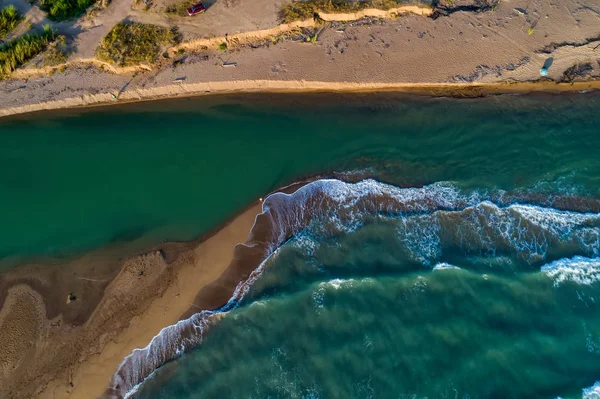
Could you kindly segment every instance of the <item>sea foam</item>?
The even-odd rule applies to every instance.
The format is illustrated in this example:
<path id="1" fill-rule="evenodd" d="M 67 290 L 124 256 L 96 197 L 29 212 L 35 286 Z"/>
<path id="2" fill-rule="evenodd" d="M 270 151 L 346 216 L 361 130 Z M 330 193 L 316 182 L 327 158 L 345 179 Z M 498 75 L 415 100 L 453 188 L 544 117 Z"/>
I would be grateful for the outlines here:
<path id="1" fill-rule="evenodd" d="M 433 269 L 434 271 L 439 270 L 449 270 L 456 269 L 460 270 L 460 267 L 443 262 L 435 265 Z"/>
<path id="2" fill-rule="evenodd" d="M 226 305 L 215 311 L 203 311 L 162 330 L 146 348 L 134 350 L 121 364 L 113 376 L 111 388 L 113 394 L 120 397 L 132 392 L 159 366 L 201 343 L 204 332 L 218 318 L 236 307 L 262 273 L 268 260 L 280 247 L 306 229 L 317 240 L 327 236 L 346 233 L 361 227 L 368 219 L 379 218 L 396 221 L 398 237 L 415 260 L 425 265 L 438 263 L 445 245 L 454 245 L 473 255 L 494 254 L 498 248 L 512 251 L 531 261 L 544 258 L 549 247 L 558 243 L 576 244 L 583 253 L 593 256 L 599 253 L 599 214 L 565 211 L 536 205 L 493 203 L 485 192 L 474 191 L 465 195 L 456 185 L 447 182 L 437 183 L 418 188 L 401 188 L 369 179 L 353 183 L 332 179 L 321 179 L 306 184 L 290 194 L 279 192 L 270 195 L 264 200 L 260 216 L 268 221 L 268 228 L 261 226 L 268 234 L 255 242 L 265 248 L 263 260 L 245 281 L 241 282 Z M 570 265 L 567 261 L 547 265 L 543 270 L 558 282 L 569 279 L 589 284 L 600 277 L 598 259 L 573 258 Z M 313 253 L 316 247 L 308 239 L 295 244 Z M 327 285 L 335 289 L 355 284 L 333 280 Z M 314 304 L 322 306 L 322 295 L 316 295 Z M 438 270 L 449 267 L 438 264 L 434 269 Z M 256 221 L 251 232 L 252 238 L 256 225 Z"/>
<path id="3" fill-rule="evenodd" d="M 569 259 L 561 259 L 550 263 L 541 267 L 541 271 L 553 279 L 555 286 L 557 286 L 564 282 L 569 281 L 584 285 L 590 285 L 600 280 L 600 258 L 588 258 L 580 256 L 576 256 Z"/>
<path id="4" fill-rule="evenodd" d="M 583 389 L 582 395 L 582 399 L 600 399 L 600 381 L 597 381 L 594 385 L 588 388 Z"/>

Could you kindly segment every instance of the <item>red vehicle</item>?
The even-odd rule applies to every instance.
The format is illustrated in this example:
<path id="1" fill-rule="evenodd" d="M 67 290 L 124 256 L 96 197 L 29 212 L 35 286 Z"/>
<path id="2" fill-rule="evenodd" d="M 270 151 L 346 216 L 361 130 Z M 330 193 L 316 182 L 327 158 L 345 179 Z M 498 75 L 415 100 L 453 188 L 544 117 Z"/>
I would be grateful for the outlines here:
<path id="1" fill-rule="evenodd" d="M 187 9 L 188 15 L 191 16 L 205 12 L 206 10 L 205 6 L 201 3 L 198 3 Z"/>

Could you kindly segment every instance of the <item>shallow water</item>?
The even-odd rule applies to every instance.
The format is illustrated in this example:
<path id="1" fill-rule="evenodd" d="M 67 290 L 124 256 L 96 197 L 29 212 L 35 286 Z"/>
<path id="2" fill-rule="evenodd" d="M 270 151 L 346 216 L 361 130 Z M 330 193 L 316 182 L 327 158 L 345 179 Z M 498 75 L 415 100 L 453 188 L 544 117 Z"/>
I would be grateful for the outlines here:
<path id="1" fill-rule="evenodd" d="M 309 175 L 361 170 L 364 177 L 370 176 L 401 186 L 417 186 L 442 181 L 457 181 L 466 187 L 511 189 L 536 186 L 543 191 L 578 192 L 582 187 L 595 196 L 599 187 L 600 166 L 595 159 L 600 142 L 597 94 L 523 97 L 494 97 L 474 100 L 432 99 L 385 94 L 323 95 L 295 96 L 276 95 L 228 96 L 140 104 L 72 112 L 56 112 L 0 120 L 0 194 L 0 209 L 4 209 L 0 237 L 0 255 L 5 265 L 33 256 L 67 255 L 119 242 L 143 238 L 141 246 L 166 240 L 189 240 L 214 227 L 265 193 Z"/>

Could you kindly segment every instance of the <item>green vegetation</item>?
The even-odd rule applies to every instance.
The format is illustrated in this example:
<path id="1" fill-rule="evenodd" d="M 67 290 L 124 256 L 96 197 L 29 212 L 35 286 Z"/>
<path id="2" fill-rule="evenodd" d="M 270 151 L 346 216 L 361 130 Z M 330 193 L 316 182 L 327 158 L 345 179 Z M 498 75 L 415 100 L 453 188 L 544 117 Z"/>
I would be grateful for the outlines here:
<path id="1" fill-rule="evenodd" d="M 227 50 L 227 47 L 228 49 L 227 43 L 222 43 L 218 46 L 219 50 L 223 51 Z"/>
<path id="2" fill-rule="evenodd" d="M 101 42 L 96 52 L 97 57 L 102 60 L 115 63 L 120 66 L 131 65 L 136 65 L 142 63 L 154 63 L 161 50 L 161 46 L 167 46 L 177 44 L 180 40 L 180 36 L 176 31 L 153 25 L 130 22 L 123 22 L 116 25 Z"/>
<path id="3" fill-rule="evenodd" d="M 67 47 L 66 40 L 65 36 L 59 35 L 54 42 L 49 44 L 47 49 L 44 55 L 43 64 L 45 66 L 52 66 L 62 64 L 66 62 L 70 53 Z"/>
<path id="4" fill-rule="evenodd" d="M 46 26 L 42 34 L 27 34 L 0 46 L 0 78 L 4 78 L 17 68 L 43 51 L 54 38 L 56 33 L 48 26 Z"/>
<path id="5" fill-rule="evenodd" d="M 364 9 L 371 8 L 386 10 L 411 2 L 406 0 L 360 0 L 356 1 L 346 0 L 298 0 L 286 5 L 280 10 L 280 17 L 283 22 L 286 23 L 313 18 L 320 12 L 333 13 L 341 13 L 356 12 Z"/>
<path id="6" fill-rule="evenodd" d="M 181 0 L 168 6 L 165 10 L 166 14 L 182 16 L 188 16 L 187 9 L 196 4 L 199 0 Z"/>
<path id="7" fill-rule="evenodd" d="M 12 5 L 9 5 L 0 10 L 0 39 L 5 39 L 8 34 L 16 27 L 23 18 L 18 12 L 16 8 Z"/>
<path id="8" fill-rule="evenodd" d="M 70 19 L 82 15 L 89 6 L 93 4 L 96 0 L 40 0 L 40 5 L 42 9 L 48 13 L 48 18 L 52 20 L 59 21 Z"/>

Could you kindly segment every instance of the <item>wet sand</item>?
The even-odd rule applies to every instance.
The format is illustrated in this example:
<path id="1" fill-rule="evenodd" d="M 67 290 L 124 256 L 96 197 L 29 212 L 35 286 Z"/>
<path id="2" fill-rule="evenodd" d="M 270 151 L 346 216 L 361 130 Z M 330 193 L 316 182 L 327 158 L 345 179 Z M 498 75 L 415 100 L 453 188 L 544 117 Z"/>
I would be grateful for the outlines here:
<path id="1" fill-rule="evenodd" d="M 347 93 L 388 92 L 407 93 L 419 95 L 466 98 L 481 97 L 489 95 L 508 94 L 582 92 L 600 90 L 600 80 L 595 80 L 572 82 L 539 81 L 527 82 L 461 83 L 370 83 L 303 81 L 251 80 L 247 81 L 213 82 L 191 84 L 178 84 L 126 92 L 117 100 L 109 94 L 74 97 L 0 109 L 0 117 L 11 116 L 53 110 L 100 106 L 112 106 L 138 102 L 175 98 L 242 93 L 287 93 L 291 94 L 310 93 Z"/>
<path id="2" fill-rule="evenodd" d="M 198 291 L 217 280 L 227 269 L 234 258 L 234 248 L 238 243 L 245 242 L 260 208 L 257 202 L 211 235 L 189 243 L 167 243 L 148 252 L 121 261 L 114 253 L 96 251 L 61 265 L 38 265 L 20 266 L 2 276 L 0 283 L 2 306 L 0 313 L 1 362 L 0 397 L 23 398 L 37 396 L 44 398 L 97 398 L 104 393 L 117 366 L 133 349 L 143 347 L 164 327 L 175 323 L 192 308 Z M 212 285 L 213 298 L 210 303 L 204 302 L 201 306 L 222 306 L 218 299 L 231 296 L 229 289 L 220 284 Z M 226 278 L 239 281 L 242 277 L 228 273 Z"/>

